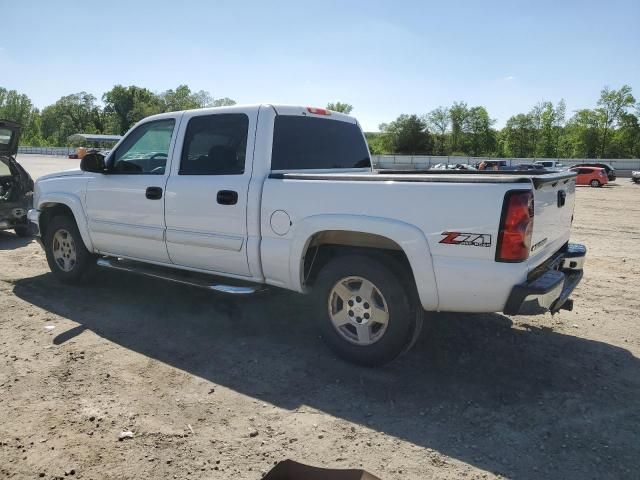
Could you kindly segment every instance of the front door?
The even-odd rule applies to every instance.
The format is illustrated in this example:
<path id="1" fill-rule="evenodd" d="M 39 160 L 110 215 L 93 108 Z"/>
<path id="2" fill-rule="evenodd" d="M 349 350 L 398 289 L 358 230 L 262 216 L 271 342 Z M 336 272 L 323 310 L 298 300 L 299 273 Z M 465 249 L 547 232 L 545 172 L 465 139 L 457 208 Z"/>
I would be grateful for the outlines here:
<path id="1" fill-rule="evenodd" d="M 143 123 L 130 132 L 107 159 L 108 172 L 104 174 L 94 174 L 87 185 L 86 202 L 90 233 L 95 249 L 102 253 L 164 263 L 170 263 L 165 244 L 164 197 L 175 137 L 176 124 L 180 116 L 176 116 Z"/>
<path id="2" fill-rule="evenodd" d="M 165 206 L 167 248 L 171 261 L 177 265 L 215 272 L 244 276 L 250 275 L 247 257 L 247 194 L 251 175 L 254 135 L 257 118 L 257 109 L 230 108 L 220 113 L 186 112 L 182 120 L 179 137 L 185 140 L 176 149 L 176 158 L 167 184 Z"/>

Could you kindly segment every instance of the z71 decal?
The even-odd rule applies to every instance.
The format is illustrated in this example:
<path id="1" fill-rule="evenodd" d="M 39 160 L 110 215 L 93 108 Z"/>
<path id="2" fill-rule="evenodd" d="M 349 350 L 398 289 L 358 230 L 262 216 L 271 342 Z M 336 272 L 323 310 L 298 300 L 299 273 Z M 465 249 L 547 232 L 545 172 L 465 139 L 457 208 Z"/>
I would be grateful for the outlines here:
<path id="1" fill-rule="evenodd" d="M 491 247 L 491 235 L 489 234 L 466 233 L 456 232 L 443 232 L 442 235 L 446 236 L 438 243 L 452 245 L 462 245 L 482 247 Z"/>

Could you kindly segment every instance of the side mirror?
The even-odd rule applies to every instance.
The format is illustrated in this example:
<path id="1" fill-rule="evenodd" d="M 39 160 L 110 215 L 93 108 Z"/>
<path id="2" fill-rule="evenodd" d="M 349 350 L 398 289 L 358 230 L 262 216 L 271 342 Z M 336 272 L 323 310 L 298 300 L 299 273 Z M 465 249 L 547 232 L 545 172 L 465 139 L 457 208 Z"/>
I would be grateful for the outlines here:
<path id="1" fill-rule="evenodd" d="M 80 169 L 84 171 L 90 172 L 101 173 L 106 173 L 106 169 L 105 156 L 98 152 L 90 152 L 85 155 L 82 159 L 80 163 Z"/>

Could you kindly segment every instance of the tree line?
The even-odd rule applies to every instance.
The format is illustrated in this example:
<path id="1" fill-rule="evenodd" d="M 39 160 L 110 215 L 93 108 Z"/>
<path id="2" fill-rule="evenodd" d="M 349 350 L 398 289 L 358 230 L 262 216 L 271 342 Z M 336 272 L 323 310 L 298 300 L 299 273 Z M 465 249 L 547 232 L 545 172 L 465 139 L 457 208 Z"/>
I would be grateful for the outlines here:
<path id="1" fill-rule="evenodd" d="M 568 119 L 564 99 L 557 102 L 541 101 L 528 112 L 511 116 L 502 129 L 495 128 L 495 121 L 484 106 L 470 106 L 464 101 L 455 102 L 450 106 L 441 106 L 424 115 L 403 114 L 393 121 L 379 125 L 380 132 L 366 133 L 372 154 L 395 154 L 545 158 L 640 158 L 640 104 L 636 104 L 631 87 L 624 85 L 619 89 L 603 88 L 595 108 L 576 110 Z M 41 110 L 36 109 L 27 95 L 0 87 L 0 118 L 21 122 L 24 127 L 21 144 L 33 146 L 68 146 L 68 136 L 77 133 L 124 134 L 131 126 L 144 117 L 157 113 L 215 106 L 234 105 L 235 101 L 227 97 L 215 98 L 208 92 L 202 90 L 194 92 L 185 84 L 158 94 L 142 87 L 117 85 L 102 95 L 100 103 L 94 95 L 84 92 L 67 95 Z M 327 109 L 351 114 L 354 106 L 342 102 L 327 103 Z"/>
<path id="2" fill-rule="evenodd" d="M 62 97 L 53 104 L 38 110 L 27 95 L 0 87 L 0 118 L 19 122 L 24 126 L 20 144 L 32 146 L 65 146 L 69 144 L 68 136 L 78 133 L 112 134 L 122 135 L 139 120 L 153 114 L 174 111 L 208 107 L 235 105 L 235 101 L 227 97 L 213 98 L 210 93 L 202 90 L 195 92 L 185 85 L 159 93 L 155 93 L 143 87 L 117 85 L 101 96 L 101 105 L 95 96 L 86 92 L 80 92 Z"/>
<path id="3" fill-rule="evenodd" d="M 494 128 L 495 123 L 484 106 L 470 106 L 464 102 L 455 102 L 449 107 L 441 106 L 424 115 L 401 115 L 392 122 L 380 125 L 380 133 L 367 133 L 371 153 L 382 154 L 405 154 L 545 158 L 640 158 L 640 103 L 636 104 L 631 87 L 624 85 L 618 90 L 607 87 L 602 89 L 596 108 L 578 110 L 567 120 L 565 100 L 556 102 L 541 101 L 528 112 L 511 116 L 502 129 Z"/>

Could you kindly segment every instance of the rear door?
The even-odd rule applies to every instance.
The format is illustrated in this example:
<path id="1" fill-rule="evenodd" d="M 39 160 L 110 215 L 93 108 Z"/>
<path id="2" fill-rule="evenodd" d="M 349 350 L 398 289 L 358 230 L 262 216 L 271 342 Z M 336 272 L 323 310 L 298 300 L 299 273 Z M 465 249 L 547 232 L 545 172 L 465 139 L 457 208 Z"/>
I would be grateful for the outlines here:
<path id="1" fill-rule="evenodd" d="M 179 136 L 181 140 L 176 149 L 177 157 L 167 184 L 166 204 L 166 245 L 171 261 L 176 265 L 226 274 L 245 276 L 250 275 L 247 257 L 247 197 L 252 171 L 255 133 L 259 108 L 230 107 L 186 112 L 183 119 Z"/>

